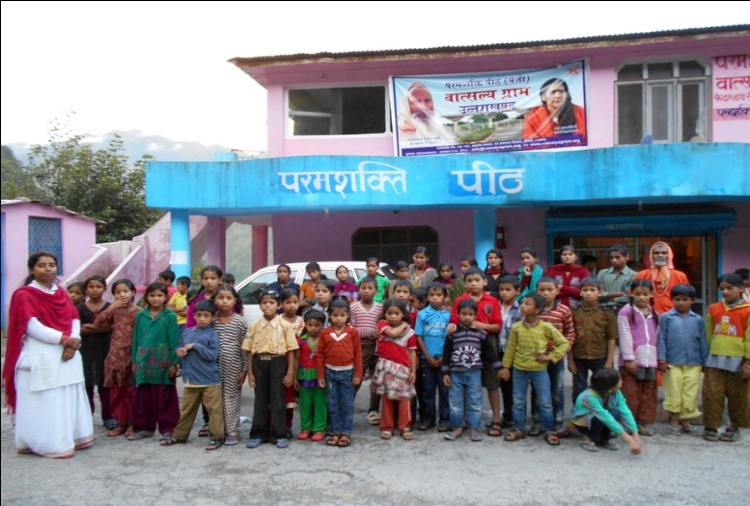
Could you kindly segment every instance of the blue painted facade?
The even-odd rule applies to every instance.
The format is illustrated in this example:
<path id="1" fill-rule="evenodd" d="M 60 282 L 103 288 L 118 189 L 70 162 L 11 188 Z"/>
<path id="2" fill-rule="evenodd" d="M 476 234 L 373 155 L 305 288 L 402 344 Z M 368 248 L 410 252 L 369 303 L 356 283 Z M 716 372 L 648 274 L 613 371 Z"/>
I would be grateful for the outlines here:
<path id="1" fill-rule="evenodd" d="M 712 202 L 750 199 L 750 144 L 732 143 L 682 143 L 627 146 L 567 152 L 539 152 L 421 157 L 312 156 L 259 159 L 234 162 L 150 162 L 146 171 L 147 206 L 210 216 L 217 216 L 333 210 L 361 211 L 365 210 L 423 208 L 461 208 L 580 205 L 644 202 Z M 171 186 L 170 193 L 160 190 Z"/>

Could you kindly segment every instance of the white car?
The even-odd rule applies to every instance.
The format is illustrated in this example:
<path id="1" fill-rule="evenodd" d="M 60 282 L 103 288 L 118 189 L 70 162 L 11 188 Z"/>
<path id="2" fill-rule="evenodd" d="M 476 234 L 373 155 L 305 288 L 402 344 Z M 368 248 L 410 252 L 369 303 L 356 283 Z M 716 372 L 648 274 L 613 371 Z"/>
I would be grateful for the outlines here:
<path id="1" fill-rule="evenodd" d="M 259 304 L 259 297 L 263 290 L 270 284 L 277 281 L 277 269 L 279 264 L 275 264 L 260 269 L 240 282 L 236 284 L 236 288 L 242 300 L 244 309 L 244 318 L 249 326 L 262 316 Z M 321 272 L 326 278 L 338 283 L 335 273 L 337 267 L 341 265 L 347 266 L 350 278 L 357 282 L 367 275 L 366 262 L 362 261 L 320 261 Z M 306 281 L 310 279 L 305 270 L 307 262 L 297 262 L 287 264 L 291 269 L 290 280 L 300 286 Z M 379 273 L 389 278 L 394 277 L 387 263 L 381 262 Z"/>

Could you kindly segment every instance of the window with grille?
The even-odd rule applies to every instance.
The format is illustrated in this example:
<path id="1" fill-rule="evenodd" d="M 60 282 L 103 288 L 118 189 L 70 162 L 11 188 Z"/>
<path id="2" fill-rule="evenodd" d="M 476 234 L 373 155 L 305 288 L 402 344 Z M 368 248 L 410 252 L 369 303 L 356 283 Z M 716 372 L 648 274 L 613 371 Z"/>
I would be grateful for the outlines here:
<path id="1" fill-rule="evenodd" d="M 707 122 L 709 104 L 707 98 L 707 79 L 709 68 L 696 61 L 673 61 L 630 64 L 625 65 L 618 71 L 616 84 L 616 103 L 615 144 L 620 145 L 648 142 L 662 143 L 671 142 L 708 141 Z"/>
<path id="2" fill-rule="evenodd" d="M 438 233 L 431 227 L 418 226 L 420 227 L 398 227 L 360 228 L 352 235 L 352 251 L 354 260 L 365 260 L 369 257 L 376 257 L 382 262 L 386 262 L 393 267 L 397 261 L 402 260 L 411 263 L 414 249 L 418 246 L 426 246 L 433 267 L 440 258 Z"/>
<path id="3" fill-rule="evenodd" d="M 55 254 L 58 260 L 58 274 L 63 274 L 62 236 L 61 233 L 61 219 L 56 219 L 29 217 L 29 254 L 41 251 L 45 251 Z"/>

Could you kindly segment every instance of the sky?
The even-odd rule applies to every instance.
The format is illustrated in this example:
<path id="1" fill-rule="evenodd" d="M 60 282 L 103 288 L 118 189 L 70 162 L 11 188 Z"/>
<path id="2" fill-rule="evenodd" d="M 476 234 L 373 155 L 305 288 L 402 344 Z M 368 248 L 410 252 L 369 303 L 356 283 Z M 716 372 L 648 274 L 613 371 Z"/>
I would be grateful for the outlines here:
<path id="1" fill-rule="evenodd" d="M 48 141 L 51 123 L 60 121 L 71 133 L 99 136 L 114 130 L 139 130 L 148 135 L 159 135 L 178 141 L 193 141 L 249 151 L 263 151 L 266 147 L 266 90 L 229 62 L 230 58 L 318 52 L 438 47 L 517 42 L 750 23 L 748 2 L 681 2 L 677 8 L 674 2 L 461 2 L 444 9 L 424 2 L 242 2 L 61 2 L 5 1 L 1 2 L 1 143 L 39 144 Z"/>

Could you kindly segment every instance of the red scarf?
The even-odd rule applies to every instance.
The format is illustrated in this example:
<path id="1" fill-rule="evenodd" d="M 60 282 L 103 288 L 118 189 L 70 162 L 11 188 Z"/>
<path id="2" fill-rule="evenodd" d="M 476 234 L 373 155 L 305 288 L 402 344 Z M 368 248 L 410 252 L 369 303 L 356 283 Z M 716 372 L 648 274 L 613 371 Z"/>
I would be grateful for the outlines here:
<path id="1" fill-rule="evenodd" d="M 36 288 L 28 286 L 23 286 L 14 293 L 10 302 L 6 355 L 2 376 L 6 395 L 6 403 L 11 412 L 15 411 L 16 398 L 15 377 L 15 371 L 22 347 L 22 343 L 30 318 L 35 317 L 44 325 L 69 335 L 72 329 L 72 321 L 79 318 L 77 310 L 70 299 L 66 291 L 60 287 L 53 295 Z"/>

